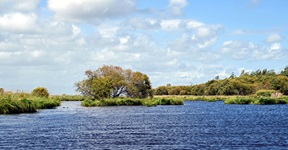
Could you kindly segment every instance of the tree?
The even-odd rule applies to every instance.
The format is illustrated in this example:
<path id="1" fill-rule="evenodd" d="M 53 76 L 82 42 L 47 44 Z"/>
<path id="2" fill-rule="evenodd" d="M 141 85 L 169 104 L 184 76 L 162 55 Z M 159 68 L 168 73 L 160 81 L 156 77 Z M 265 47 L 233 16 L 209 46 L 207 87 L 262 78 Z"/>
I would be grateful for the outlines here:
<path id="1" fill-rule="evenodd" d="M 279 91 L 284 94 L 287 95 L 288 95 L 288 78 L 287 76 L 279 75 L 277 76 L 271 80 L 271 84 L 273 88 L 273 90 L 275 90 Z"/>
<path id="2" fill-rule="evenodd" d="M 155 94 L 158 95 L 168 95 L 168 88 L 165 86 L 160 86 L 155 89 Z"/>
<path id="3" fill-rule="evenodd" d="M 31 94 L 34 96 L 41 97 L 47 97 L 45 98 L 49 97 L 49 93 L 47 89 L 44 87 L 38 87 L 34 89 Z"/>
<path id="4" fill-rule="evenodd" d="M 148 76 L 145 74 L 140 73 L 142 72 L 133 72 L 131 77 L 130 80 L 126 81 L 128 82 L 127 86 L 128 85 L 126 89 L 127 89 L 127 95 L 128 97 L 139 98 L 153 97 L 153 95 L 151 83 Z"/>
<path id="5" fill-rule="evenodd" d="M 0 88 L 0 94 L 3 94 L 4 92 L 4 88 Z"/>
<path id="6" fill-rule="evenodd" d="M 88 69 L 85 73 L 87 79 L 80 81 L 75 84 L 76 88 L 76 91 L 80 92 L 82 95 L 92 97 L 92 99 L 96 99 L 111 98 L 119 97 L 121 95 L 125 95 L 129 97 L 140 98 L 144 98 L 149 96 L 153 97 L 151 84 L 148 76 L 139 72 L 134 72 L 129 69 L 125 70 L 118 66 L 108 66 L 104 65 L 104 66 L 94 71 Z"/>
<path id="7" fill-rule="evenodd" d="M 281 74 L 288 77 L 288 66 L 286 66 L 282 72 L 281 70 L 281 73 L 279 74 Z"/>

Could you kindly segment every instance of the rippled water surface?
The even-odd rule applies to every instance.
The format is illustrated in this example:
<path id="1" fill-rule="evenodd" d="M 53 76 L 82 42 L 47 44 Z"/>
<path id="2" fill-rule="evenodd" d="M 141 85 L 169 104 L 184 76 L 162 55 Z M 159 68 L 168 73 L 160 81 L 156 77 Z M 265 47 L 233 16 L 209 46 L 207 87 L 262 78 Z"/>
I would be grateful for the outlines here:
<path id="1" fill-rule="evenodd" d="M 129 107 L 125 106 L 117 107 L 85 108 L 81 107 L 79 102 L 62 102 L 62 105 L 56 109 L 48 110 L 41 110 L 40 112 L 32 114 L 8 115 L 0 115 L 0 149 L 288 149 L 288 105 L 271 105 L 267 106 L 253 105 L 226 105 L 221 102 L 212 102 L 214 103 L 195 101 L 197 102 L 186 101 L 184 106 L 163 106 L 151 107 L 137 106 Z"/>

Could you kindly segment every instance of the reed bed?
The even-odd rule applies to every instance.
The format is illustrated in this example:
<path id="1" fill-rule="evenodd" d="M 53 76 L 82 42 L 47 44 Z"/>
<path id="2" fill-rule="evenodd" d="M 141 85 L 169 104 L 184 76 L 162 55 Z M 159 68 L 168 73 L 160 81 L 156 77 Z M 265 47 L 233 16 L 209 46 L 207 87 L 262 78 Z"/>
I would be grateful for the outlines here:
<path id="1" fill-rule="evenodd" d="M 182 105 L 184 104 L 184 100 L 176 99 L 159 98 L 145 99 L 141 99 L 123 98 L 116 98 L 112 99 L 96 100 L 85 99 L 87 100 L 82 101 L 82 106 L 87 107 L 91 107 L 110 106 L 148 106 L 148 107 L 160 105 Z"/>
<path id="2" fill-rule="evenodd" d="M 24 93 L 15 93 L 13 94 L 0 94 L 0 114 L 11 114 L 26 113 L 30 113 L 37 112 L 38 109 L 47 109 L 54 108 L 60 105 L 60 101 L 58 100 L 53 99 L 49 98 L 39 97 L 31 96 L 30 94 Z"/>

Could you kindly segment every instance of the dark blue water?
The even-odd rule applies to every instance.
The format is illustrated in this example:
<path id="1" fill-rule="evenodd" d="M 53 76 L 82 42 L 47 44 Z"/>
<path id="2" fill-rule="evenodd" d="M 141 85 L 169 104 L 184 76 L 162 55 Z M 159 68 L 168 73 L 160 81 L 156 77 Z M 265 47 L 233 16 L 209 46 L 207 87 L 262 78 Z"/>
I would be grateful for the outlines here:
<path id="1" fill-rule="evenodd" d="M 0 115 L 0 149 L 288 149 L 288 105 L 271 105 L 267 106 L 255 105 L 226 105 L 221 102 L 192 102 L 188 101 L 182 106 L 169 106 L 147 107 L 138 106 L 132 107 L 112 107 L 90 108 L 84 108 L 80 106 L 80 102 L 62 102 L 62 106 L 51 110 L 43 110 L 38 113 L 32 114 L 8 115 Z"/>

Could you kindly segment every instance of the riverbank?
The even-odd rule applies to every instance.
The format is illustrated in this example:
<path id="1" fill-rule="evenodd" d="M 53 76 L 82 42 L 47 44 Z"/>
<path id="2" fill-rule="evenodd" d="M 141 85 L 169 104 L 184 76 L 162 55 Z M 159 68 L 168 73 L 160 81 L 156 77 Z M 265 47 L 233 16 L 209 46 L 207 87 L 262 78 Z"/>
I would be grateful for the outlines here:
<path id="1" fill-rule="evenodd" d="M 176 95 L 177 96 L 166 95 L 162 95 L 160 96 L 154 96 L 157 98 L 164 98 L 178 100 L 198 101 L 214 102 L 217 101 L 224 101 L 225 104 L 258 104 L 262 105 L 279 104 L 288 104 L 288 96 L 285 96 L 277 98 L 253 96 L 189 96 L 191 95 L 186 96 L 182 96 Z"/>
<path id="2" fill-rule="evenodd" d="M 49 109 L 54 108 L 58 106 L 60 106 L 60 101 L 55 99 L 40 97 L 33 96 L 29 94 L 25 93 L 16 93 L 12 94 L 0 94 L 0 114 L 13 114 L 26 113 L 30 113 L 37 112 L 38 109 Z"/>
<path id="3" fill-rule="evenodd" d="M 184 105 L 184 100 L 182 99 L 163 98 L 154 98 L 150 99 L 148 98 L 144 99 L 140 99 L 122 98 L 113 98 L 115 99 L 111 99 L 95 100 L 84 100 L 81 104 L 82 106 L 87 107 L 91 107 L 110 106 L 146 106 L 151 107 L 149 106 L 166 105 Z"/>

